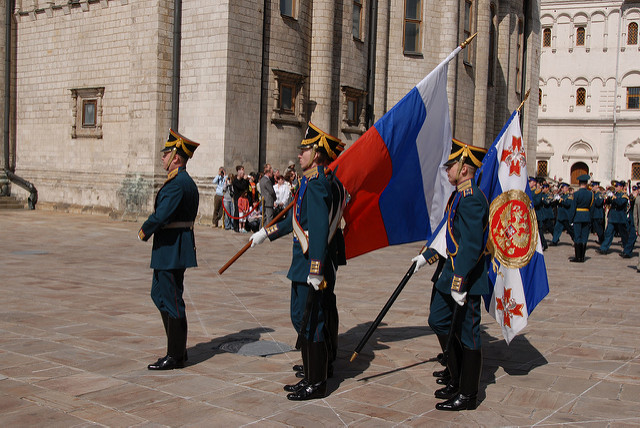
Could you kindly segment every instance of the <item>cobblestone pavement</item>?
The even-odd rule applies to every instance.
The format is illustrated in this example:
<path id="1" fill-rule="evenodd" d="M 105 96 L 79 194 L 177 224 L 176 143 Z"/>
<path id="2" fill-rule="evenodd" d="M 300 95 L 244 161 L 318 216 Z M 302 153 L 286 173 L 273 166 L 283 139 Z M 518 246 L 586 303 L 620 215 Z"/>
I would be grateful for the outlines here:
<path id="1" fill-rule="evenodd" d="M 439 350 L 436 338 L 426 324 L 433 268 L 427 266 L 411 279 L 382 324 L 353 363 L 348 362 L 351 353 L 408 268 L 421 243 L 386 248 L 349 261 L 339 272 L 337 291 L 340 314 L 340 350 L 334 376 L 329 382 L 330 393 L 325 399 L 302 402 L 287 401 L 282 386 L 296 381 L 290 366 L 300 361 L 298 352 L 291 351 L 263 357 L 233 353 L 243 343 L 294 345 L 295 335 L 288 316 L 289 283 L 285 276 L 291 256 L 291 239 L 282 239 L 250 250 L 221 276 L 217 271 L 250 237 L 200 224 L 196 226 L 199 268 L 187 270 L 185 297 L 189 322 L 188 366 L 180 371 L 150 372 L 145 366 L 165 353 L 165 339 L 161 319 L 149 296 L 151 277 L 149 262 L 151 244 L 139 242 L 136 233 L 141 223 L 116 221 L 104 217 L 41 211 L 1 211 L 0 218 L 1 241 L 0 256 L 2 307 L 0 311 L 0 426 L 254 426 L 267 427 L 300 426 L 376 426 L 547 426 L 616 427 L 640 425 L 640 274 L 636 270 L 637 258 L 622 259 L 617 241 L 610 255 L 597 255 L 591 240 L 585 265 L 567 262 L 573 250 L 564 234 L 560 246 L 545 251 L 551 291 L 534 312 L 528 327 L 507 346 L 496 322 L 485 313 L 483 317 L 484 362 L 480 392 L 481 402 L 477 410 L 451 413 L 435 410 L 433 371 L 441 368 L 433 359 Z"/>

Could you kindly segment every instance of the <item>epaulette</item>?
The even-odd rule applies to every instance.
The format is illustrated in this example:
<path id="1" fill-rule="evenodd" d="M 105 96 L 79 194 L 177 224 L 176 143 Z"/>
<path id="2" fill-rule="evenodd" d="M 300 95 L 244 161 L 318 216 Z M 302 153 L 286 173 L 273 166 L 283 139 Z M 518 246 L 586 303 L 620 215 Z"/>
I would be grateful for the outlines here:
<path id="1" fill-rule="evenodd" d="M 462 196 L 465 197 L 472 195 L 473 195 L 472 181 L 470 179 L 465 181 L 457 186 L 457 190 L 462 193 Z"/>
<path id="2" fill-rule="evenodd" d="M 541 189 L 536 189 L 535 193 L 536 195 L 541 193 L 542 192 Z"/>
<path id="3" fill-rule="evenodd" d="M 572 200 L 573 200 L 573 195 L 570 195 L 566 198 Z"/>
<path id="4" fill-rule="evenodd" d="M 319 175 L 319 168 L 321 167 L 317 167 L 315 168 L 311 168 L 303 172 L 304 176 L 308 179 L 306 180 L 311 180 L 317 178 Z"/>
<path id="5" fill-rule="evenodd" d="M 627 194 L 623 194 L 622 197 L 628 199 L 629 199 L 629 196 Z"/>

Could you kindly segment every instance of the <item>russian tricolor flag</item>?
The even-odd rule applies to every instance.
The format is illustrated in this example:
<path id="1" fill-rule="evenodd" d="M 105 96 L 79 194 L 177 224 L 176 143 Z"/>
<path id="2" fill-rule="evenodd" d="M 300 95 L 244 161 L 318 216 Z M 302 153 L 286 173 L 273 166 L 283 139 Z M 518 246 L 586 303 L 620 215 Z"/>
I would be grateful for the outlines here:
<path id="1" fill-rule="evenodd" d="M 502 327 L 503 335 L 508 344 L 527 324 L 528 317 L 537 305 L 549 292 L 547 273 L 539 235 L 535 237 L 535 251 L 527 264 L 518 269 L 505 266 L 495 257 L 490 259 L 488 274 L 493 289 L 491 294 L 484 296 L 487 309 Z M 509 119 L 492 145 L 484 159 L 483 164 L 476 173 L 479 187 L 491 203 L 504 193 L 513 189 L 525 192 L 531 202 L 531 193 L 526 172 L 526 160 L 520 125 L 520 116 L 517 109 Z M 529 210 L 534 212 L 533 203 L 529 203 Z"/>
<path id="2" fill-rule="evenodd" d="M 443 216 L 447 200 L 453 189 L 447 178 L 446 171 L 442 165 L 447 159 L 451 149 L 451 132 L 447 94 L 446 90 L 448 63 L 462 49 L 458 47 L 441 63 L 343 153 L 330 167 L 346 188 L 351 197 L 344 214 L 346 225 L 344 231 L 347 257 L 351 258 L 382 247 L 429 239 Z"/>

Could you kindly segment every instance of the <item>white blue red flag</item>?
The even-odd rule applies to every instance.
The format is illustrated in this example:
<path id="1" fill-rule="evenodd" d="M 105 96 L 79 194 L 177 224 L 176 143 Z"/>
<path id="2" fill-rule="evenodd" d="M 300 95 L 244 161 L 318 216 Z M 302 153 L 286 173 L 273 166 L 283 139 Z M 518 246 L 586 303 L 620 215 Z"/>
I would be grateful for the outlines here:
<path id="1" fill-rule="evenodd" d="M 453 188 L 448 181 L 446 171 L 442 166 L 447 159 L 451 149 L 451 131 L 446 87 L 448 64 L 462 48 L 458 47 L 402 99 L 355 142 L 330 166 L 351 195 L 344 214 L 346 225 L 344 232 L 347 257 L 351 258 L 385 246 L 425 240 L 430 237 L 442 218 L 447 200 Z"/>
<path id="2" fill-rule="evenodd" d="M 535 212 L 533 207 L 526 169 L 526 159 L 520 126 L 520 116 L 517 109 L 511 116 L 485 157 L 482 165 L 476 173 L 476 181 L 490 203 L 489 230 L 488 246 L 491 254 L 488 264 L 490 282 L 493 287 L 492 293 L 484 296 L 486 308 L 502 327 L 503 335 L 508 344 L 527 324 L 528 317 L 537 305 L 549 292 L 547 273 L 540 240 Z"/>

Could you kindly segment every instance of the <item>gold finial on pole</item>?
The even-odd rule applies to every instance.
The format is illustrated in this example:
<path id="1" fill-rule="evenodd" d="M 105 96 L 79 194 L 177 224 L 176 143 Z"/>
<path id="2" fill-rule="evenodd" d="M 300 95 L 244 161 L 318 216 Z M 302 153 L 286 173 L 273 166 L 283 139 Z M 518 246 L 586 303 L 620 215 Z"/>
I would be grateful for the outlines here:
<path id="1" fill-rule="evenodd" d="M 353 352 L 353 353 L 350 359 L 350 362 L 353 362 L 354 361 L 358 354 L 357 352 Z"/>
<path id="2" fill-rule="evenodd" d="M 530 94 L 530 88 L 526 93 L 524 98 L 521 103 L 517 109 L 517 111 L 520 111 L 524 104 L 528 98 Z"/>
<path id="3" fill-rule="evenodd" d="M 467 48 L 465 47 L 476 37 L 478 33 L 476 32 L 464 41 L 460 46 L 461 49 Z"/>

